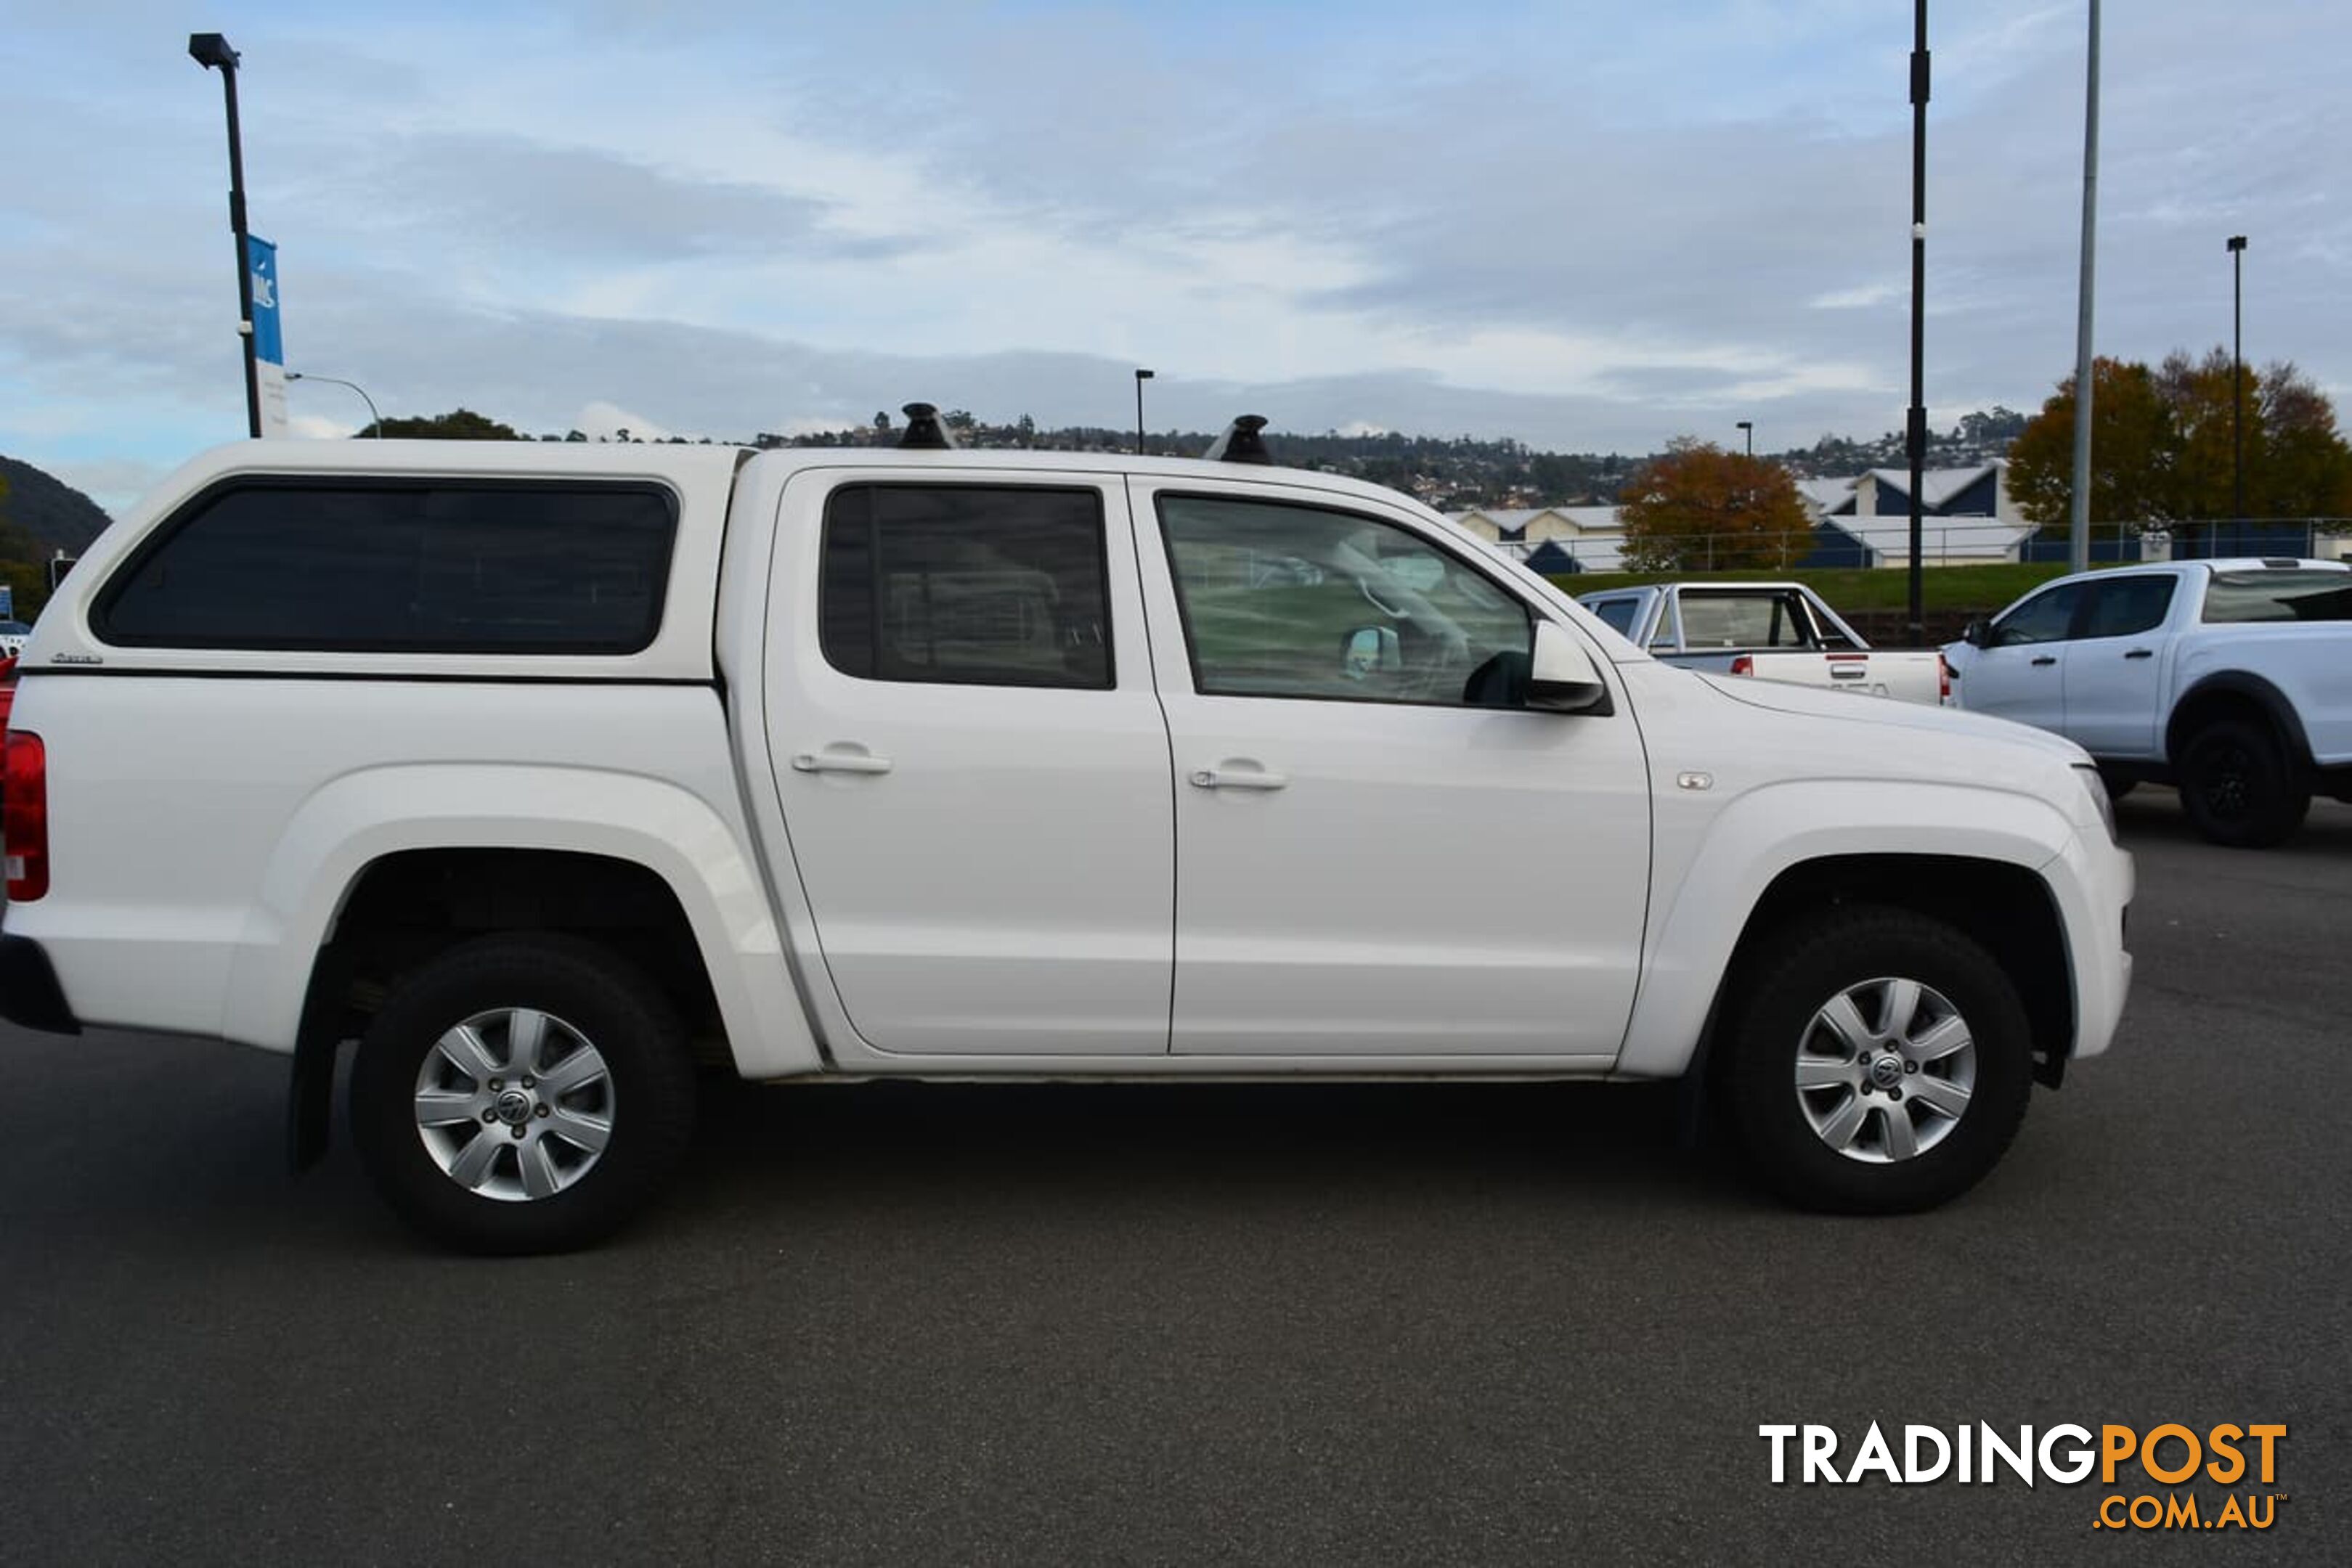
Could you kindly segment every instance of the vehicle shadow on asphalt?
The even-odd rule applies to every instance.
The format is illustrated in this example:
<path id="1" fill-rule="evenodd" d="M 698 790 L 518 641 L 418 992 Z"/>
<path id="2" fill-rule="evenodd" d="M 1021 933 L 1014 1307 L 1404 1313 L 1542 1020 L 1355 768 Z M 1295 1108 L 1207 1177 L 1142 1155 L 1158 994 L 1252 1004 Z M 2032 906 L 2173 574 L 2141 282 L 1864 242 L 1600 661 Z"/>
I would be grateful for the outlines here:
<path id="1" fill-rule="evenodd" d="M 714 1075 L 705 1079 L 702 1137 L 675 1207 L 789 1201 L 812 1186 L 919 1198 L 924 1192 L 991 1193 L 1026 1201 L 1046 1193 L 1084 1192 L 1097 1204 L 1127 1195 L 1144 1202 L 1204 1191 L 1276 1199 L 1346 1191 L 1363 1200 L 1395 1192 L 1528 1197 L 1572 1194 L 1591 1206 L 1744 1207 L 1756 1204 L 1719 1138 L 1689 1139 L 1676 1086 L 1565 1083 L 1129 1084 L 874 1084 L 764 1088 Z"/>
<path id="2" fill-rule="evenodd" d="M 2352 856 L 2352 806 L 2323 797 L 2315 800 L 2304 825 L 2281 844 L 2264 851 L 2221 851 L 2219 846 L 2208 846 L 2181 807 L 2177 792 L 2168 787 L 2141 784 L 2115 804 L 2118 833 L 2124 847 L 2130 850 L 2136 842 L 2194 845 L 2232 854 Z"/>

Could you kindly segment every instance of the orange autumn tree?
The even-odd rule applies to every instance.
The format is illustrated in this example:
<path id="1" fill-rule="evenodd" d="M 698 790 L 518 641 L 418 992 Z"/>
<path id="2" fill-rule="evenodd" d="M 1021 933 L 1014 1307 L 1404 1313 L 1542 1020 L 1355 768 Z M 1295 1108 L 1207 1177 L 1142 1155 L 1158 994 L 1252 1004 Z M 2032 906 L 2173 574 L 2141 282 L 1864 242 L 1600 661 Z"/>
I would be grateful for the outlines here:
<path id="1" fill-rule="evenodd" d="M 1627 568 L 1642 571 L 1786 570 L 1808 552 L 1812 543 L 1811 519 L 1790 473 L 1774 462 L 1738 454 L 1688 436 L 1671 441 L 1665 453 L 1642 465 L 1620 493 Z"/>

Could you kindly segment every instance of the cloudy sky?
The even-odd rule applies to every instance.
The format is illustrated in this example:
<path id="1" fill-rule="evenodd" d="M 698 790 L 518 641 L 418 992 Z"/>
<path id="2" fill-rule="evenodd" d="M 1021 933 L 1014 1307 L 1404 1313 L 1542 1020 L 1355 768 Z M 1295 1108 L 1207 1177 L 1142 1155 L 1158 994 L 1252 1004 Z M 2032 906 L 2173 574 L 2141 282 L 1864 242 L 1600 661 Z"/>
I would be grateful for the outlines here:
<path id="1" fill-rule="evenodd" d="M 1124 424 L 1135 365 L 1152 365 L 1151 423 L 1210 429 L 1246 408 L 1286 426 L 1507 435 L 1562 450 L 1649 450 L 1679 432 L 1730 440 L 1745 417 L 1767 449 L 1897 428 L 1906 399 L 1910 6 L 1898 0 L 1620 0 L 968 5 L 583 4 L 349 0 L 333 7 L 0 0 L 0 451 L 48 467 L 117 507 L 191 453 L 244 433 L 220 85 L 184 53 L 190 30 L 224 30 L 237 47 L 253 229 L 278 242 L 289 367 L 362 382 L 388 413 L 471 406 L 528 429 L 718 436 L 842 424 L 919 397 L 993 418 Z M 2131 358 L 2226 340 L 2231 316 L 2227 235 L 2247 232 L 2247 356 L 2294 359 L 2341 401 L 2352 385 L 2350 6 L 2338 0 L 2126 0 L 2105 14 L 2098 347 Z M 1994 402 L 2032 408 L 2073 362 L 2080 192 L 2084 4 L 1936 0 L 1930 129 L 1928 401 L 1937 423 Z M 353 394 L 321 383 L 290 389 L 302 431 L 334 436 L 365 420 Z"/>

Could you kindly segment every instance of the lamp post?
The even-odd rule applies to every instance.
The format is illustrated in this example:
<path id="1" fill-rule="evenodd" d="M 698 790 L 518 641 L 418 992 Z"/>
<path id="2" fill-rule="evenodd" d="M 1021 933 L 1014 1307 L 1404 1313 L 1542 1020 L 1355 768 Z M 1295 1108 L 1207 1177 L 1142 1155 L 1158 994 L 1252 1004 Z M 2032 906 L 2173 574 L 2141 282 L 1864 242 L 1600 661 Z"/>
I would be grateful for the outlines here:
<path id="1" fill-rule="evenodd" d="M 1737 422 L 1736 427 L 1743 432 L 1746 439 L 1746 455 L 1752 457 L 1753 454 L 1753 421 L 1743 420 Z"/>
<path id="2" fill-rule="evenodd" d="M 1139 456 L 1144 454 L 1145 444 L 1144 397 L 1143 382 L 1154 378 L 1155 372 L 1150 369 L 1138 368 L 1133 372 L 1135 380 L 1137 420 L 1137 435 L 1136 455 Z"/>
<path id="3" fill-rule="evenodd" d="M 371 411 L 373 434 L 379 439 L 383 437 L 383 422 L 371 396 L 358 383 L 343 379 L 305 372 L 289 371 L 286 378 L 289 382 L 302 381 L 315 381 L 346 387 L 361 396 Z"/>
<path id="4" fill-rule="evenodd" d="M 1927 0 L 1915 0 L 1915 47 L 1910 57 L 1910 97 L 1913 111 L 1912 227 L 1910 353 L 1910 402 L 1906 425 L 1909 469 L 1907 629 L 1910 646 L 1924 646 L 1922 552 L 1924 467 L 1927 444 L 1927 413 L 1924 402 L 1924 307 L 1926 220 L 1926 151 L 1927 110 L 1930 94 L 1930 57 L 1927 41 Z"/>
<path id="5" fill-rule="evenodd" d="M 2093 342 L 2095 310 L 2096 183 L 2099 115 L 2100 0 L 2089 0 L 2087 37 L 2084 192 L 2078 294 L 2078 321 L 2075 390 L 2076 400 L 2070 503 L 2069 559 L 2071 572 L 2085 571 L 2089 567 L 2095 367 Z"/>
<path id="6" fill-rule="evenodd" d="M 187 52 L 201 67 L 220 70 L 225 94 L 231 184 L 229 195 L 230 222 L 235 241 L 239 295 L 239 329 L 242 343 L 249 435 L 257 439 L 262 434 L 259 385 L 252 316 L 252 277 L 247 241 L 247 225 L 236 73 L 240 57 L 220 33 L 191 34 Z"/>
<path id="7" fill-rule="evenodd" d="M 2246 513 L 2243 482 L 2242 305 L 2242 259 L 2248 238 L 2242 235 L 2229 237 L 2226 246 L 2232 258 L 2233 277 L 2232 424 L 2233 430 L 2233 511 L 2242 533 Z"/>

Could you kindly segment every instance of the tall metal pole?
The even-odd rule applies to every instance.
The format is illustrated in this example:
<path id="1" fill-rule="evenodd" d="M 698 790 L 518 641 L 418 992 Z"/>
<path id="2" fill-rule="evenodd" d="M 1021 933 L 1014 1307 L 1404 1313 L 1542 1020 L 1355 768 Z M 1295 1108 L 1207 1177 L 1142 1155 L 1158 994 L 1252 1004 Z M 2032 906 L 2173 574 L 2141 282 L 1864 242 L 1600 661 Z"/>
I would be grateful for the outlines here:
<path id="1" fill-rule="evenodd" d="M 2247 241 L 2243 235 L 2231 237 L 2227 243 L 2233 258 L 2233 343 L 2232 364 L 2233 484 L 2233 509 L 2239 533 L 2242 537 L 2246 513 L 2243 483 L 2242 293 L 2242 259 Z"/>
<path id="2" fill-rule="evenodd" d="M 1746 455 L 1752 457 L 1753 454 L 1753 421 L 1737 421 L 1737 427 L 1743 431 L 1746 440 Z"/>
<path id="3" fill-rule="evenodd" d="M 2100 2 L 2089 0 L 2084 189 L 2080 268 L 2073 475 L 2070 514 L 2070 571 L 2081 572 L 2089 569 L 2095 364 L 2093 349 L 2096 187 L 2099 113 Z"/>
<path id="4" fill-rule="evenodd" d="M 1926 225 L 1926 130 L 1930 82 L 1927 0 L 1915 0 L 1915 47 L 1910 58 L 1910 87 L 1913 110 L 1913 155 L 1912 300 L 1910 331 L 1910 403 L 1907 423 L 1909 466 L 1909 563 L 1907 601 L 1909 642 L 1914 647 L 1924 645 L 1922 551 L 1924 471 L 1927 432 L 1924 393 L 1924 305 Z"/>
<path id="5" fill-rule="evenodd" d="M 187 52 L 201 66 L 220 70 L 225 92 L 231 183 L 229 203 L 239 294 L 239 318 L 249 435 L 258 439 L 262 434 L 259 381 L 253 326 L 251 263 L 248 252 L 236 81 L 239 54 L 229 47 L 223 34 L 191 34 Z"/>
<path id="6" fill-rule="evenodd" d="M 1144 398 L 1144 382 L 1155 376 L 1153 370 L 1138 368 L 1134 372 L 1136 394 L 1137 423 L 1136 455 L 1144 455 L 1145 441 Z"/>

